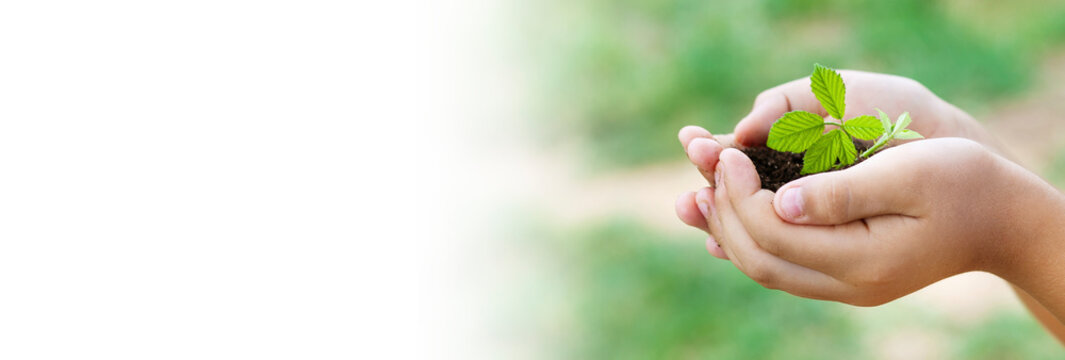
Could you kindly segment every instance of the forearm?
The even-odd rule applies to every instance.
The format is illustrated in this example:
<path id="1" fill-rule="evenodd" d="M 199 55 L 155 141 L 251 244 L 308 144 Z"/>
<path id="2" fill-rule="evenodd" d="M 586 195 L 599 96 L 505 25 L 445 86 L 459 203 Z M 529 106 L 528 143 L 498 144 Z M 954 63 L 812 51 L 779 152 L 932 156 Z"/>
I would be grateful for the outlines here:
<path id="1" fill-rule="evenodd" d="M 1026 193 L 1030 196 L 1020 196 L 1006 204 L 1002 204 L 1002 220 L 1010 225 L 996 247 L 996 258 L 993 272 L 1014 285 L 1021 299 L 1037 318 L 1056 336 L 1065 343 L 1065 325 L 1061 324 L 1065 316 L 1065 196 L 1049 185 L 1033 175 L 1014 185 L 1038 191 L 1020 191 L 1016 189 L 1001 189 L 1005 192 Z"/>
<path id="2" fill-rule="evenodd" d="M 1065 274 L 1059 271 L 1041 273 L 1039 274 L 1028 274 L 1013 276 L 1015 280 L 1011 280 L 1018 289 L 1017 293 L 1025 304 L 1044 326 L 1065 342 L 1065 328 L 1060 320 L 1065 317 L 1065 284 L 1061 279 Z M 1065 266 L 1065 263 L 1058 262 L 1057 267 Z"/>

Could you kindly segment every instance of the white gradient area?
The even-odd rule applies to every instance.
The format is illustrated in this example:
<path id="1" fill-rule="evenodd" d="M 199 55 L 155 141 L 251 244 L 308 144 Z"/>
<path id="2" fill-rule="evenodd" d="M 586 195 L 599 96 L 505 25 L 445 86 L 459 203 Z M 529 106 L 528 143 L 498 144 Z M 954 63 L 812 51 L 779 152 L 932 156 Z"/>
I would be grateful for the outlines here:
<path id="1" fill-rule="evenodd" d="M 470 52 L 457 51 L 471 42 L 462 40 L 478 15 L 462 2 L 224 1 L 164 2 L 114 1 L 41 1 L 0 3 L 0 359 L 273 359 L 439 358 L 462 346 L 437 334 L 444 307 L 456 296 L 440 269 L 449 265 L 452 204 L 446 203 L 456 178 L 443 174 L 457 150 L 453 123 L 461 117 L 459 91 Z M 448 336 L 470 338 L 457 329 Z"/>

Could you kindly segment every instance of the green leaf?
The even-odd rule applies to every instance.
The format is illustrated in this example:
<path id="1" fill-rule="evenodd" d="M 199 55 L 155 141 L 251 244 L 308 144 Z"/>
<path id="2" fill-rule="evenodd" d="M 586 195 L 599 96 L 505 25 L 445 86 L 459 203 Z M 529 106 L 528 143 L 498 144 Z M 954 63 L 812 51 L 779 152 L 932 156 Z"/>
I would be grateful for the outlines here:
<path id="1" fill-rule="evenodd" d="M 905 140 L 914 139 L 923 139 L 924 137 L 920 134 L 914 131 L 908 129 L 904 129 L 894 136 L 895 139 Z"/>
<path id="2" fill-rule="evenodd" d="M 894 126 L 892 132 L 894 137 L 907 127 L 912 121 L 912 120 L 908 112 L 905 112 L 899 117 Z"/>
<path id="3" fill-rule="evenodd" d="M 885 133 L 888 133 L 892 131 L 892 126 L 890 117 L 885 113 L 879 109 L 878 108 L 876 109 L 879 114 L 879 119 L 883 127 Z"/>
<path id="4" fill-rule="evenodd" d="M 829 115 L 838 120 L 842 120 L 845 112 L 845 86 L 840 75 L 834 70 L 823 66 L 819 64 L 815 64 L 815 69 L 811 76 L 811 90 Z"/>
<path id="5" fill-rule="evenodd" d="M 811 174 L 825 171 L 830 169 L 838 163 L 842 165 L 848 165 L 854 163 L 857 151 L 850 137 L 840 129 L 834 129 L 817 140 L 806 152 L 803 159 L 804 164 L 800 174 Z"/>
<path id="6" fill-rule="evenodd" d="M 867 115 L 857 117 L 853 118 L 843 123 L 844 130 L 853 137 L 864 140 L 873 140 L 885 132 L 884 128 L 881 122 L 875 117 Z"/>
<path id="7" fill-rule="evenodd" d="M 809 148 L 820 137 L 824 130 L 824 122 L 823 118 L 815 114 L 803 111 L 794 111 L 785 114 L 773 124 L 770 130 L 767 142 L 767 146 L 775 150 L 785 152 L 802 152 Z"/>

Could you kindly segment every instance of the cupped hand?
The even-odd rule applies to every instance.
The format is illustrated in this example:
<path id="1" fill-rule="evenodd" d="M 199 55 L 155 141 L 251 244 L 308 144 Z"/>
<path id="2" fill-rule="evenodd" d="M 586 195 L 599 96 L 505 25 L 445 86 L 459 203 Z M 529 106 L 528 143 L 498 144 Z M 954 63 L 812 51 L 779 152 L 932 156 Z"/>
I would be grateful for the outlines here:
<path id="1" fill-rule="evenodd" d="M 918 82 L 908 78 L 891 75 L 851 70 L 840 70 L 841 75 L 847 88 L 845 117 L 850 118 L 862 115 L 878 116 L 877 108 L 895 119 L 905 111 L 911 114 L 912 122 L 909 128 L 922 134 L 925 138 L 958 137 L 970 139 L 981 143 L 999 152 L 1001 147 L 987 131 L 968 114 L 943 100 Z M 688 126 L 681 129 L 678 135 L 680 141 L 688 156 L 708 181 L 712 181 L 718 152 L 725 147 L 764 146 L 773 123 L 787 112 L 800 110 L 828 116 L 810 89 L 810 78 L 805 77 L 765 90 L 756 97 L 751 112 L 736 125 L 732 134 L 714 136 L 706 129 L 696 126 Z"/>
<path id="2" fill-rule="evenodd" d="M 1035 244 L 1015 245 L 1028 239 L 1044 238 L 1036 232 L 1046 229 L 1047 215 L 1062 213 L 1061 201 L 1046 201 L 1061 197 L 1040 178 L 973 141 L 957 138 L 924 140 L 889 149 L 849 169 L 813 175 L 788 184 L 776 194 L 762 188 L 752 163 L 744 154 L 733 149 L 722 150 L 716 168 L 717 188 L 701 190 L 694 196 L 709 231 L 735 266 L 760 284 L 800 296 L 870 306 L 885 303 L 944 278 L 967 271 L 982 270 L 1008 277 Z"/>
<path id="3" fill-rule="evenodd" d="M 1001 148 L 989 133 L 965 112 L 942 100 L 921 84 L 911 79 L 890 75 L 842 69 L 840 73 L 847 86 L 845 117 L 849 118 L 861 115 L 877 115 L 876 108 L 884 111 L 895 118 L 903 112 L 910 112 L 913 122 L 909 127 L 928 138 L 949 137 L 959 137 L 974 140 L 1001 154 Z M 807 77 L 783 84 L 767 90 L 758 95 L 751 112 L 736 125 L 733 134 L 713 135 L 705 129 L 697 126 L 687 126 L 680 130 L 678 137 L 688 157 L 712 187 L 714 182 L 714 171 L 720 154 L 725 148 L 764 145 L 773 122 L 788 112 L 800 110 L 828 116 L 810 89 L 810 81 Z M 676 213 L 684 223 L 710 233 L 707 221 L 699 214 L 695 191 L 681 194 L 676 203 Z M 726 254 L 719 249 L 712 237 L 707 240 L 708 251 L 716 257 L 725 258 Z"/>

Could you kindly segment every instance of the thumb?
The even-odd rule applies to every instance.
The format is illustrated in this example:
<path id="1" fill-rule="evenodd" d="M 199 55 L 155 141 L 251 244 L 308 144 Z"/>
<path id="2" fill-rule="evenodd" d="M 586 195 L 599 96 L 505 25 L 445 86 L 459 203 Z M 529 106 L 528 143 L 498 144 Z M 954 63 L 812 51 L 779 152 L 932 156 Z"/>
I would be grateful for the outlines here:
<path id="1" fill-rule="evenodd" d="M 899 174 L 900 168 L 890 166 L 894 161 L 874 161 L 888 159 L 871 159 L 851 168 L 839 171 L 817 174 L 796 180 L 781 187 L 775 195 L 774 206 L 776 212 L 783 220 L 798 224 L 827 225 L 836 225 L 880 215 L 896 214 L 913 215 L 914 199 L 921 197 L 913 191 L 905 191 L 913 188 L 914 174 Z"/>

